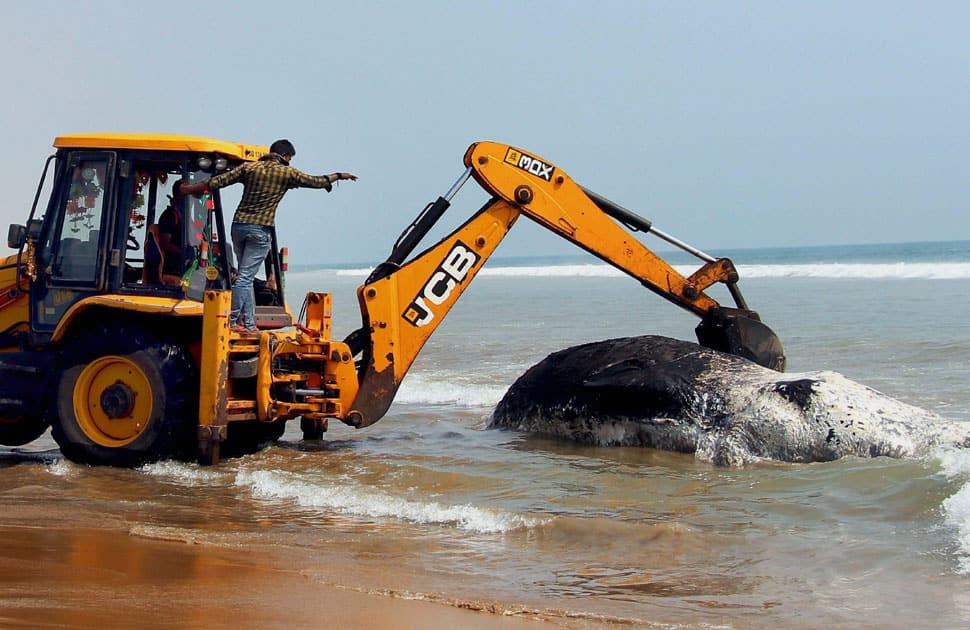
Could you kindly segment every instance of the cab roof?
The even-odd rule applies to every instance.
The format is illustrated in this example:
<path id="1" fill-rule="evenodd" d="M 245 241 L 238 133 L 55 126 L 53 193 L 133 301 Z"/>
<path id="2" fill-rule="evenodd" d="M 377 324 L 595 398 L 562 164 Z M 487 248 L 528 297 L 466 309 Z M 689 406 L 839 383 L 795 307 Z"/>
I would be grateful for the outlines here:
<path id="1" fill-rule="evenodd" d="M 267 146 L 227 142 L 208 138 L 184 135 L 149 133 L 140 134 L 130 133 L 87 133 L 63 135 L 56 137 L 53 144 L 54 148 L 103 149 L 134 149 L 195 152 L 200 153 L 219 153 L 229 157 L 247 161 L 254 161 L 270 152 Z"/>

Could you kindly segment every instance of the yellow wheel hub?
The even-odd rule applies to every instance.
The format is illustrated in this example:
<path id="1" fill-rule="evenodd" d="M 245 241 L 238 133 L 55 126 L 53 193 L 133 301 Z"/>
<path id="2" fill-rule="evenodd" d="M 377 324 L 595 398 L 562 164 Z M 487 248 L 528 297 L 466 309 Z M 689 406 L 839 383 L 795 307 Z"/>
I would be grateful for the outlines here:
<path id="1" fill-rule="evenodd" d="M 79 426 L 93 442 L 106 447 L 121 447 L 133 442 L 147 429 L 153 410 L 153 396 L 151 381 L 140 366 L 130 359 L 122 356 L 109 355 L 96 359 L 83 369 L 77 379 L 73 393 L 73 403 Z"/>

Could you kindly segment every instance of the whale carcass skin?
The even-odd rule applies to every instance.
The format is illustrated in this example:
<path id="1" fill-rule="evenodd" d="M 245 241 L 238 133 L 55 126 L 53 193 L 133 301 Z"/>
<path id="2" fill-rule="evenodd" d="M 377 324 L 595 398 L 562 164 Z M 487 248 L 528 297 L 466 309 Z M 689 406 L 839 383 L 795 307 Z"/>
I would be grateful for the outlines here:
<path id="1" fill-rule="evenodd" d="M 584 344 L 553 353 L 517 379 L 494 410 L 489 427 L 512 429 L 596 445 L 640 446 L 690 453 L 716 464 L 735 466 L 766 459 L 790 462 L 830 461 L 849 455 L 864 457 L 919 457 L 945 445 L 970 446 L 970 427 L 896 400 L 833 372 L 782 374 L 739 357 L 708 349 L 693 343 L 660 336 L 640 336 Z"/>

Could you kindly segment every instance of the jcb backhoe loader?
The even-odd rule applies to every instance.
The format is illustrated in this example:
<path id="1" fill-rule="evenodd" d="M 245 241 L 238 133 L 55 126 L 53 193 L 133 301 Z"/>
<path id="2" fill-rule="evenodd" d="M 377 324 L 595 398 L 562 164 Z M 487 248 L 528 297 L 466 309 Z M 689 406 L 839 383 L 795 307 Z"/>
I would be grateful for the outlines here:
<path id="1" fill-rule="evenodd" d="M 465 172 L 443 196 L 428 204 L 397 240 L 388 259 L 376 267 L 358 292 L 363 325 L 341 342 L 331 338 L 331 295 L 309 292 L 298 320 L 284 301 L 285 253 L 275 242 L 266 264 L 265 303 L 257 309 L 258 334 L 231 333 L 229 316 L 232 261 L 219 191 L 186 200 L 170 194 L 180 233 L 162 237 L 159 222 L 166 196 L 176 181 L 195 182 L 265 154 L 266 147 L 171 135 L 98 134 L 60 136 L 44 170 L 26 226 L 11 225 L 7 244 L 17 252 L 0 262 L 0 443 L 17 446 L 34 440 L 48 428 L 66 457 L 77 462 L 128 466 L 165 458 L 194 459 L 212 465 L 223 455 L 248 451 L 281 435 L 287 420 L 299 417 L 305 439 L 319 439 L 331 417 L 358 428 L 376 423 L 387 411 L 400 384 L 420 349 L 522 214 L 628 274 L 650 290 L 702 318 L 695 332 L 701 345 L 742 356 L 781 371 L 785 362 L 779 340 L 746 305 L 737 286 L 738 274 L 729 259 L 715 259 L 655 229 L 649 221 L 578 185 L 560 168 L 532 153 L 494 142 L 476 142 L 464 153 Z M 414 251 L 470 177 L 492 196 L 483 207 L 447 237 L 412 257 Z M 689 278 L 681 275 L 632 235 L 650 232 L 705 261 Z M 715 283 L 725 283 L 736 305 L 723 307 L 704 292 Z M 36 208 L 52 164 L 51 196 L 39 219 Z"/>

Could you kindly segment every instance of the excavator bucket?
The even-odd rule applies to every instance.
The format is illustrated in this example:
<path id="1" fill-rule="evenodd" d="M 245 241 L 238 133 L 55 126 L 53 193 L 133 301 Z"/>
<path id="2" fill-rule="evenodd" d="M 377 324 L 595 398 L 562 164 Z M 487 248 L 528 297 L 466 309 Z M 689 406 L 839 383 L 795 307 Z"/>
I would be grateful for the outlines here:
<path id="1" fill-rule="evenodd" d="M 771 369 L 784 372 L 786 359 L 780 339 L 768 326 L 762 323 L 756 312 L 721 307 L 713 310 L 704 317 L 695 329 L 696 336 L 700 345 L 715 350 L 740 356 Z"/>

